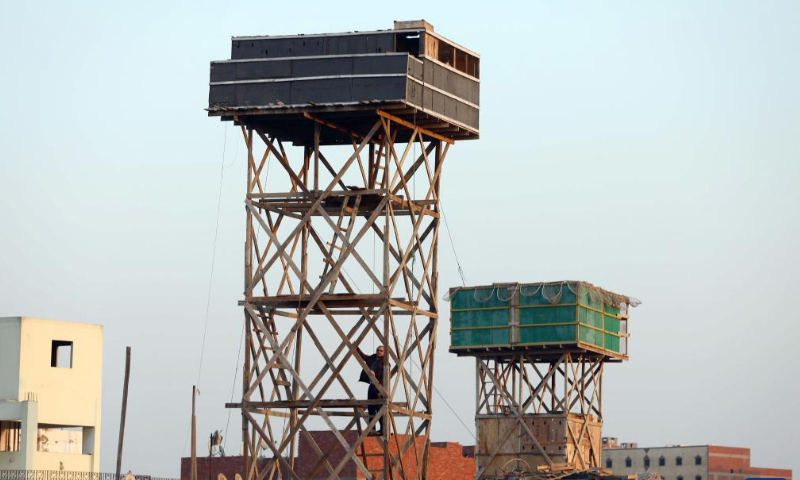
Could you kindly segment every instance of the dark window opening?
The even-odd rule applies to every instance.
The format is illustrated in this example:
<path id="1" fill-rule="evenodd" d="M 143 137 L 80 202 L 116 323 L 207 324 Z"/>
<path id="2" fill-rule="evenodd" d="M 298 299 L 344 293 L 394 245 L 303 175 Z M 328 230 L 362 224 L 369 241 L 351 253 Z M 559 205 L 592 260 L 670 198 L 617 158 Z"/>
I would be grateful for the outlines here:
<path id="1" fill-rule="evenodd" d="M 0 452 L 13 452 L 21 450 L 21 421 L 0 421 Z"/>
<path id="2" fill-rule="evenodd" d="M 700 475 L 696 475 L 695 478 L 695 480 L 702 480 L 702 476 Z"/>
<path id="3" fill-rule="evenodd" d="M 659 463 L 658 461 L 659 466 L 665 466 L 666 464 L 666 462 L 665 457 L 661 456 L 659 459 Z"/>
<path id="4" fill-rule="evenodd" d="M 678 456 L 680 457 L 676 457 L 676 464 L 677 466 L 681 466 L 682 464 L 682 457 Z"/>
<path id="5" fill-rule="evenodd" d="M 683 476 L 679 476 L 678 475 L 677 480 L 684 480 L 684 477 Z"/>
<path id="6" fill-rule="evenodd" d="M 610 458 L 606 460 L 606 468 L 610 469 L 613 468 L 613 463 L 611 459 Z"/>
<path id="7" fill-rule="evenodd" d="M 649 456 L 645 456 L 644 459 L 644 467 L 645 469 L 649 469 L 650 467 L 650 460 Z"/>
<path id="8" fill-rule="evenodd" d="M 625 461 L 625 466 L 629 468 L 632 467 L 632 461 L 630 457 L 627 457 Z"/>
<path id="9" fill-rule="evenodd" d="M 416 33 L 412 34 L 396 34 L 396 52 L 406 52 L 413 56 L 418 57 L 420 53 L 420 33 Z"/>
<path id="10" fill-rule="evenodd" d="M 702 465 L 702 457 L 699 455 L 698 454 L 695 458 L 695 465 Z"/>
<path id="11" fill-rule="evenodd" d="M 73 341 L 53 340 L 51 347 L 51 367 L 60 368 L 72 368 L 73 346 Z"/>
<path id="12" fill-rule="evenodd" d="M 440 42 L 439 47 L 438 61 L 455 68 L 455 61 L 456 51 L 455 47 Z"/>

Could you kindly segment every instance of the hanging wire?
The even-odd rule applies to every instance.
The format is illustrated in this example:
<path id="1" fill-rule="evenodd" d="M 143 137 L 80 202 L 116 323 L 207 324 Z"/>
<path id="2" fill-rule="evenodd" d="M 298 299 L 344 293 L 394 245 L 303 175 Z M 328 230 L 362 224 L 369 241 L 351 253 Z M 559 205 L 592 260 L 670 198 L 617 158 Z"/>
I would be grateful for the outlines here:
<path id="1" fill-rule="evenodd" d="M 218 193 L 218 200 L 216 212 L 215 229 L 214 238 L 212 248 L 212 254 L 207 294 L 207 299 L 204 317 L 204 325 L 199 363 L 195 385 L 196 385 L 198 394 L 200 390 L 200 382 L 208 329 L 210 304 L 212 293 L 213 280 L 216 252 L 218 237 L 221 206 L 221 201 L 224 177 L 226 148 L 227 144 L 227 125 L 223 123 L 223 145 L 220 168 L 220 173 Z M 190 428 L 186 434 L 183 451 L 185 453 L 189 438 Z"/>
<path id="2" fill-rule="evenodd" d="M 213 239 L 211 266 L 210 270 L 207 295 L 207 300 L 205 310 L 204 328 L 196 384 L 197 388 L 199 389 L 207 335 L 210 306 L 210 302 L 212 294 L 213 278 L 215 264 L 216 250 L 219 228 L 219 224 L 221 208 L 221 201 L 224 177 L 225 157 L 227 138 L 227 129 L 224 125 L 224 136 L 222 158 L 220 169 L 220 174 L 218 194 L 218 201 L 217 205 L 214 240 Z"/>
<path id="3" fill-rule="evenodd" d="M 456 251 L 453 239 L 442 203 L 440 198 L 440 208 L 442 212 L 442 216 L 445 222 L 445 228 L 447 232 L 451 247 L 457 264 L 458 272 L 460 276 L 462 282 L 462 286 L 466 287 L 467 282 L 466 281 L 465 274 Z"/>
<path id="4" fill-rule="evenodd" d="M 239 350 L 237 355 L 236 366 L 234 371 L 234 375 L 231 389 L 230 402 L 233 403 L 236 382 L 238 378 L 239 367 L 242 349 L 245 336 L 245 331 L 246 321 L 243 325 L 240 340 Z M 228 431 L 232 410 L 233 409 L 228 409 L 228 413 L 225 430 L 225 436 L 223 440 L 223 449 L 224 451 L 227 443 Z"/>
<path id="5" fill-rule="evenodd" d="M 436 386 L 432 384 L 433 390 L 445 404 L 458 421 L 464 428 L 477 442 L 477 438 L 473 432 L 466 424 L 447 400 L 436 387 Z M 422 369 L 416 362 L 413 358 L 409 357 L 409 361 L 420 371 L 420 374 L 422 374 Z"/>

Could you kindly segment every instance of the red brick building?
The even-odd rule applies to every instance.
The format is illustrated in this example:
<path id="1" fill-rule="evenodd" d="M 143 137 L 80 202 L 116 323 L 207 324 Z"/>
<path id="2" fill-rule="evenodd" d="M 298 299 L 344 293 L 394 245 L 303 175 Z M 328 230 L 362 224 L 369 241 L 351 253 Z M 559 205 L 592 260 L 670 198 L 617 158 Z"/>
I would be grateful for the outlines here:
<path id="1" fill-rule="evenodd" d="M 716 446 L 708 446 L 709 458 L 709 480 L 744 480 L 747 478 L 783 478 L 791 480 L 792 476 L 792 470 L 769 468 L 754 467 L 750 465 L 751 452 L 749 448 L 728 447 Z"/>
<path id="2" fill-rule="evenodd" d="M 466 447 L 454 442 L 432 442 L 430 452 L 428 467 L 428 480 L 473 480 L 476 469 L 474 455 L 470 447 Z M 234 457 L 202 457 L 197 459 L 198 480 L 222 480 L 219 475 L 224 475 L 225 480 L 239 480 L 236 475 L 243 476 L 243 457 Z M 329 473 L 324 464 L 319 464 L 316 455 L 307 439 L 304 435 L 299 435 L 298 456 L 296 460 L 296 472 L 303 478 L 326 479 Z M 326 452 L 329 447 L 334 447 L 328 461 L 333 468 L 337 467 L 346 452 L 331 431 L 312 432 L 314 439 L 321 449 Z M 365 443 L 366 465 L 371 472 L 383 469 L 383 460 L 379 453 L 379 446 L 376 438 L 368 438 Z M 339 473 L 340 478 L 365 479 L 364 475 L 353 461 L 347 463 Z M 406 468 L 413 470 L 417 464 L 413 448 L 409 448 L 403 456 L 402 460 Z M 191 465 L 190 458 L 181 458 L 181 480 L 190 480 Z M 356 431 L 343 434 L 348 443 L 355 442 Z M 260 458 L 261 468 L 268 467 L 270 460 Z M 391 437 L 390 448 L 396 449 L 395 437 Z M 402 445 L 406 436 L 398 436 L 397 440 Z M 417 440 L 420 449 L 423 438 Z"/>
<path id="3" fill-rule="evenodd" d="M 679 446 L 644 448 L 630 447 L 637 444 L 618 444 L 614 442 L 604 445 L 603 460 L 604 466 L 618 475 L 624 475 L 648 472 L 661 474 L 665 480 L 744 480 L 748 478 L 781 478 L 792 480 L 792 471 L 787 469 L 752 467 L 750 448 L 714 446 Z M 463 446 L 454 442 L 432 442 L 430 450 L 428 480 L 473 480 L 476 469 L 473 446 Z M 240 480 L 243 472 L 243 457 L 228 457 L 198 457 L 198 480 L 222 480 L 218 474 L 224 474 L 224 480 Z M 297 471 L 302 478 L 326 479 L 329 473 L 323 464 L 317 464 L 317 457 L 307 439 L 300 435 L 298 446 Z M 311 432 L 316 442 L 322 450 L 335 446 L 328 462 L 335 468 L 346 453 L 330 431 Z M 369 470 L 375 471 L 383 468 L 376 439 L 370 437 L 366 443 L 366 463 Z M 346 464 L 339 474 L 340 478 L 365 479 L 364 475 L 352 461 Z M 181 480 L 190 480 L 190 458 L 182 458 L 181 463 Z M 403 456 L 403 463 L 412 468 L 417 464 L 411 447 Z M 356 433 L 343 434 L 348 442 L 354 442 Z M 261 468 L 267 467 L 270 460 L 260 459 Z M 397 439 L 402 443 L 405 437 L 401 436 Z"/>

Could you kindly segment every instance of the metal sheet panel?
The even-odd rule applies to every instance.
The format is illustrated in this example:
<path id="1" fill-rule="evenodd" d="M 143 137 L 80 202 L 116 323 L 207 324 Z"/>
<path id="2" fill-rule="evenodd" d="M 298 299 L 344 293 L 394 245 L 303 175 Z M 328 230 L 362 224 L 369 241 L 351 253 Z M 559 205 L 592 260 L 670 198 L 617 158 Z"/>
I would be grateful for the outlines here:
<path id="1" fill-rule="evenodd" d="M 274 58 L 296 56 L 329 55 L 346 54 L 379 53 L 393 52 L 394 47 L 394 32 L 372 32 L 368 34 L 342 34 L 284 37 L 268 38 L 270 37 L 232 39 L 231 59 Z"/>
<path id="2" fill-rule="evenodd" d="M 352 73 L 357 75 L 370 74 L 401 73 L 406 73 L 408 67 L 409 59 L 407 55 L 391 55 L 379 54 L 377 55 L 361 56 L 353 57 L 353 66 Z"/>
<path id="3" fill-rule="evenodd" d="M 405 98 L 406 84 L 406 77 L 367 77 L 365 78 L 353 78 L 352 83 L 352 101 L 394 100 L 402 100 Z"/>
<path id="4" fill-rule="evenodd" d="M 303 104 L 311 102 L 318 103 L 343 103 L 352 101 L 352 80 L 348 78 L 340 79 L 328 79 L 290 82 L 291 88 L 291 104 Z"/>

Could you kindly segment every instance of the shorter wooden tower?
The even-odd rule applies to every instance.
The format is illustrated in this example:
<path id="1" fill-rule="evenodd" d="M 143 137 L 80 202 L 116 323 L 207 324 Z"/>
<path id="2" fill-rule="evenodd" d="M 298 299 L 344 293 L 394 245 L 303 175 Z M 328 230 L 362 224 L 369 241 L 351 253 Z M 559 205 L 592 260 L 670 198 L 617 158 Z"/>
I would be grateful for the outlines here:
<path id="1" fill-rule="evenodd" d="M 496 284 L 485 286 L 451 289 L 449 294 L 451 305 L 451 352 L 461 356 L 474 356 L 476 360 L 476 479 L 515 477 L 538 473 L 564 474 L 599 469 L 601 465 L 602 381 L 605 363 L 628 360 L 628 308 L 640 304 L 637 300 L 577 280 L 528 284 Z"/>

